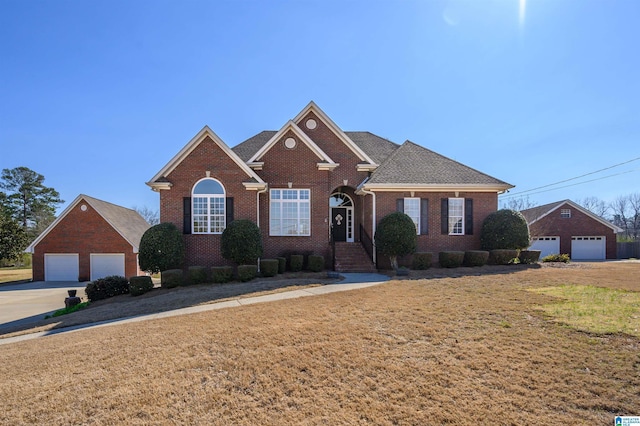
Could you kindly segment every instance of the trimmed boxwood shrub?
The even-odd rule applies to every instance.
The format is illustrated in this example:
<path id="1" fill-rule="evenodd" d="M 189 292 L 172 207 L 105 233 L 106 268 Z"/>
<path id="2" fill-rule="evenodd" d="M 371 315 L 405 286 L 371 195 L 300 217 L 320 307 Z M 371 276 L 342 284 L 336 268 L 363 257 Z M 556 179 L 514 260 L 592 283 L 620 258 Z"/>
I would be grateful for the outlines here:
<path id="1" fill-rule="evenodd" d="M 546 257 L 542 258 L 542 262 L 557 262 L 568 263 L 570 262 L 570 258 L 568 254 L 551 254 L 553 255 L 544 256 Z"/>
<path id="2" fill-rule="evenodd" d="M 193 285 L 205 283 L 207 282 L 208 278 L 207 268 L 203 266 L 192 266 L 188 268 L 188 280 L 184 284 L 193 284 Z"/>
<path id="3" fill-rule="evenodd" d="M 520 212 L 508 209 L 503 209 L 492 213 L 484 219 L 480 237 L 482 250 L 507 249 L 514 249 L 519 250 L 528 247 L 530 243 L 530 238 L 529 229 L 525 218 Z"/>
<path id="4" fill-rule="evenodd" d="M 184 275 L 183 270 L 179 269 L 172 269 L 161 272 L 161 287 L 166 288 L 174 288 L 184 284 Z"/>
<path id="5" fill-rule="evenodd" d="M 324 270 L 325 260 L 324 262 L 324 257 L 320 255 L 309 255 L 308 258 L 308 269 L 312 272 L 320 272 Z"/>
<path id="6" fill-rule="evenodd" d="M 465 252 L 459 251 L 444 251 L 439 253 L 439 262 L 441 267 L 446 268 L 451 268 L 460 267 L 464 261 Z"/>
<path id="7" fill-rule="evenodd" d="M 304 257 L 305 256 L 301 255 L 292 254 L 290 257 L 289 266 L 290 264 L 290 270 L 293 272 L 298 272 L 302 270 L 304 261 Z"/>
<path id="8" fill-rule="evenodd" d="M 540 257 L 541 251 L 539 250 L 521 250 L 518 257 L 521 264 L 532 264 L 537 263 Z"/>
<path id="9" fill-rule="evenodd" d="M 249 281 L 253 279 L 257 276 L 257 265 L 239 265 L 238 268 L 238 279 L 243 282 L 245 282 Z"/>
<path id="10" fill-rule="evenodd" d="M 507 249 L 496 249 L 490 251 L 489 263 L 495 265 L 504 265 L 513 264 L 515 259 L 518 257 L 518 251 L 514 249 L 515 250 Z"/>
<path id="11" fill-rule="evenodd" d="M 150 291 L 153 289 L 154 285 L 150 276 L 135 276 L 130 278 L 130 295 L 135 296 L 141 295 Z"/>
<path id="12" fill-rule="evenodd" d="M 110 276 L 101 278 L 87 284 L 85 291 L 88 299 L 92 302 L 105 299 L 119 295 L 129 293 L 129 282 L 125 277 L 119 276 Z"/>
<path id="13" fill-rule="evenodd" d="M 286 258 L 284 257 L 279 257 L 275 258 L 278 260 L 278 274 L 282 274 L 285 273 L 286 269 Z"/>
<path id="14" fill-rule="evenodd" d="M 184 243 L 182 234 L 173 223 L 161 223 L 150 228 L 144 233 L 141 239 L 139 249 L 139 262 L 141 270 L 156 273 L 166 270 L 182 267 L 184 259 Z"/>
<path id="15" fill-rule="evenodd" d="M 260 270 L 263 277 L 272 277 L 277 275 L 279 263 L 277 259 L 260 259 Z"/>
<path id="16" fill-rule="evenodd" d="M 257 264 L 257 261 L 263 253 L 262 239 L 260 230 L 254 222 L 246 219 L 240 219 L 230 222 L 224 230 L 221 237 L 221 253 L 224 258 L 230 260 L 238 265 L 247 264 Z"/>
<path id="17" fill-rule="evenodd" d="M 233 279 L 233 267 L 229 266 L 221 266 L 217 267 L 211 267 L 212 278 L 213 283 L 227 283 Z"/>
<path id="18" fill-rule="evenodd" d="M 488 251 L 472 250 L 474 251 L 466 251 L 464 256 L 463 265 L 471 267 L 482 266 L 486 265 L 490 254 Z"/>
<path id="19" fill-rule="evenodd" d="M 374 237 L 375 246 L 381 253 L 389 257 L 391 265 L 394 270 L 398 270 L 398 257 L 414 253 L 416 249 L 417 241 L 416 227 L 412 219 L 404 213 L 400 212 L 394 212 L 383 217 L 377 227 Z"/>
<path id="20" fill-rule="evenodd" d="M 431 267 L 433 258 L 433 253 L 429 252 L 417 252 L 413 254 L 412 265 L 412 270 L 425 270 Z"/>

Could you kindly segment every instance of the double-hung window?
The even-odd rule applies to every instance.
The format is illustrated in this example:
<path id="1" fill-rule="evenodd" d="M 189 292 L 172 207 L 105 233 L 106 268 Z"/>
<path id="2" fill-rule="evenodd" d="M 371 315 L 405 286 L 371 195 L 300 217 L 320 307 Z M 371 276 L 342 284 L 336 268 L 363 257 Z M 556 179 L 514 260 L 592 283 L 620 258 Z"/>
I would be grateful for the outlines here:
<path id="1" fill-rule="evenodd" d="M 413 221 L 416 227 L 416 233 L 420 234 L 421 225 L 420 222 L 420 198 L 404 198 L 404 213 L 408 215 Z"/>
<path id="2" fill-rule="evenodd" d="M 270 189 L 270 236 L 310 236 L 310 189 Z"/>
<path id="3" fill-rule="evenodd" d="M 464 235 L 465 231 L 464 226 L 464 216 L 465 218 L 464 209 L 465 202 L 464 198 L 448 198 L 448 229 L 449 235 Z"/>
<path id="4" fill-rule="evenodd" d="M 221 183 L 214 179 L 206 178 L 198 182 L 194 187 L 192 193 L 192 228 L 194 234 L 218 234 L 223 232 L 226 226 L 225 203 L 225 191 Z"/>

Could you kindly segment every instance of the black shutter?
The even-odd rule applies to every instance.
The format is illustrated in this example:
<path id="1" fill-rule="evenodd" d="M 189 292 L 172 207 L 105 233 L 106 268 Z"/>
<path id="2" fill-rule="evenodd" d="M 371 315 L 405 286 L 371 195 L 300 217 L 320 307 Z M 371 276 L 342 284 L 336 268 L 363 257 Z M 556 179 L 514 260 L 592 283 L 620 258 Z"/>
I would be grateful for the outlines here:
<path id="1" fill-rule="evenodd" d="M 465 198 L 465 235 L 473 235 L 473 199 L 469 198 Z"/>
<path id="2" fill-rule="evenodd" d="M 441 233 L 444 234 L 448 234 L 448 200 L 447 198 L 443 198 L 442 200 L 441 198 Z"/>
<path id="3" fill-rule="evenodd" d="M 191 226 L 192 222 L 191 217 L 191 197 L 183 197 L 183 234 L 191 234 L 192 231 Z"/>
<path id="4" fill-rule="evenodd" d="M 420 235 L 428 235 L 428 210 L 429 200 L 422 198 L 420 201 Z"/>
<path id="5" fill-rule="evenodd" d="M 402 198 L 396 200 L 396 211 L 400 212 L 404 212 L 404 199 Z"/>
<path id="6" fill-rule="evenodd" d="M 228 226 L 234 219 L 234 198 L 232 197 L 226 197 L 226 207 L 225 205 L 226 211 L 226 225 Z"/>

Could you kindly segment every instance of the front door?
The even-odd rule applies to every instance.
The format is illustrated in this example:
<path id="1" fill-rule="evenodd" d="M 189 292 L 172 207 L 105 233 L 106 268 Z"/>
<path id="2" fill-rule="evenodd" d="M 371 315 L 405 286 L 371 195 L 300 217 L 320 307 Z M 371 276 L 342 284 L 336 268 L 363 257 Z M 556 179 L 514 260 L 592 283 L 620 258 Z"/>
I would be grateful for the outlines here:
<path id="1" fill-rule="evenodd" d="M 332 208 L 332 226 L 333 238 L 335 242 L 342 242 L 347 241 L 347 208 Z"/>

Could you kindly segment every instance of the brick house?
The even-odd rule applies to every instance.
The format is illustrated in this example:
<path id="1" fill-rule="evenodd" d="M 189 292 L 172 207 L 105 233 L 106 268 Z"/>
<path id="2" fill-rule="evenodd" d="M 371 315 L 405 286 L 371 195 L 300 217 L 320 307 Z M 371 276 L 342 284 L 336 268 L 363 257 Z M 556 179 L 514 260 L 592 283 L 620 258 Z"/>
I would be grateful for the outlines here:
<path id="1" fill-rule="evenodd" d="M 58 217 L 26 250 L 32 254 L 33 281 L 88 281 L 111 275 L 130 276 L 140 275 L 138 264 L 138 249 L 141 237 L 149 227 L 148 223 L 135 211 L 81 194 Z"/>
<path id="2" fill-rule="evenodd" d="M 572 260 L 600 260 L 617 258 L 616 233 L 622 232 L 622 229 L 570 200 L 559 201 L 521 211 L 528 223 L 532 240 L 531 249 L 541 250 L 541 257 L 551 254 L 569 254 Z"/>
<path id="3" fill-rule="evenodd" d="M 220 238 L 226 224 L 235 219 L 248 219 L 256 223 L 262 231 L 265 258 L 292 253 L 322 254 L 330 267 L 332 234 L 338 246 L 336 258 L 337 270 L 353 269 L 354 265 L 341 264 L 341 253 L 365 252 L 369 263 L 379 258 L 372 248 L 371 242 L 380 218 L 399 209 L 406 213 L 415 221 L 419 251 L 464 250 L 480 248 L 479 231 L 485 216 L 497 210 L 497 195 L 513 186 L 408 141 L 400 145 L 368 132 L 344 132 L 314 103 L 310 102 L 301 112 L 277 131 L 264 131 L 230 148 L 206 125 L 146 184 L 160 193 L 160 217 L 162 222 L 172 222 L 184 232 L 188 265 L 212 266 L 229 263 L 220 256 Z"/>

